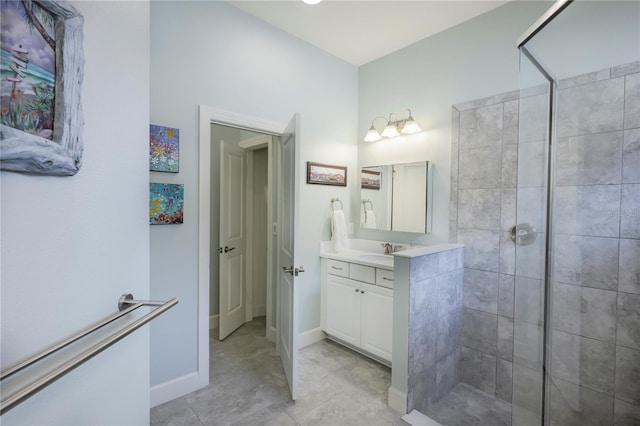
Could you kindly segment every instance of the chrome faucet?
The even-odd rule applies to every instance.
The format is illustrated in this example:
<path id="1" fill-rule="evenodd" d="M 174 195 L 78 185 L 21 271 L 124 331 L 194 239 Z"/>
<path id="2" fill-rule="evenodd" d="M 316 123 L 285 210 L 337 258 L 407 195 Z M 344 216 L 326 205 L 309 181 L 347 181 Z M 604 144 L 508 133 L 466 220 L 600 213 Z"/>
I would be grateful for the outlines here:
<path id="1" fill-rule="evenodd" d="M 393 252 L 393 248 L 392 244 L 388 243 L 382 243 L 381 246 L 384 247 L 385 250 L 384 254 L 392 254 Z"/>

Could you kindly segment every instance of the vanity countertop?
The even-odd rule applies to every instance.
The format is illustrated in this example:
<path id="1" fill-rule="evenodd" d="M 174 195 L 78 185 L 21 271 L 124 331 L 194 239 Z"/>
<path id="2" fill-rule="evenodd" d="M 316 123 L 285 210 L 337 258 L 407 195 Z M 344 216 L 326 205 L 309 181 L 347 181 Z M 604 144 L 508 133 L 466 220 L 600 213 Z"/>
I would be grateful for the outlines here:
<path id="1" fill-rule="evenodd" d="M 419 247 L 411 248 L 394 253 L 394 256 L 400 257 L 411 258 L 432 254 L 436 253 L 455 249 L 465 247 L 465 244 L 445 243 L 443 244 L 439 244 L 428 246 L 423 246 Z"/>
<path id="2" fill-rule="evenodd" d="M 341 252 L 321 251 L 320 253 L 320 257 L 364 265 L 383 269 L 392 270 L 394 269 L 393 256 L 379 253 L 375 253 L 367 251 L 349 249 Z"/>

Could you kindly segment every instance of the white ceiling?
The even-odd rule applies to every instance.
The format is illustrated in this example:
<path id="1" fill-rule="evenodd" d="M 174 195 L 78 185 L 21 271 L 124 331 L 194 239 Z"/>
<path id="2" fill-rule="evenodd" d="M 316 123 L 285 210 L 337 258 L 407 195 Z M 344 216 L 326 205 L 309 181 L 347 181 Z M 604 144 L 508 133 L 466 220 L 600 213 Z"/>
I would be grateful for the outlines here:
<path id="1" fill-rule="evenodd" d="M 356 66 L 362 65 L 505 4 L 508 1 L 460 0 L 437 1 L 423 0 L 403 1 L 325 0 L 315 5 L 308 5 L 299 0 L 272 1 L 268 0 L 237 0 L 227 2 L 315 46 Z"/>

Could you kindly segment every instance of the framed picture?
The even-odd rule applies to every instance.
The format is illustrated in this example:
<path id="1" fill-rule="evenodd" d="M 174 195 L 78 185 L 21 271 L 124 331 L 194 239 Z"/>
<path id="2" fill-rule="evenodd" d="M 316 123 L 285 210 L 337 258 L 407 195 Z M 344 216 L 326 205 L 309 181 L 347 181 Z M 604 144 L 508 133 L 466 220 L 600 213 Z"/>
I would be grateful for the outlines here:
<path id="1" fill-rule="evenodd" d="M 381 184 L 381 173 L 377 171 L 372 171 L 363 169 L 361 173 L 361 189 L 367 189 L 380 190 Z"/>
<path id="2" fill-rule="evenodd" d="M 40 0 L 26 1 L 9 1 L 1 0 L 0 11 L 2 16 L 0 42 L 1 46 L 0 113 L 0 129 L 2 136 L 0 143 L 0 169 L 17 172 L 48 175 L 67 176 L 76 175 L 82 164 L 83 141 L 82 134 L 83 118 L 80 98 L 84 64 L 83 45 L 83 18 L 74 7 L 63 1 Z"/>
<path id="3" fill-rule="evenodd" d="M 150 171 L 179 173 L 179 129 L 155 125 L 150 125 L 150 140 L 149 151 Z"/>
<path id="4" fill-rule="evenodd" d="M 154 225 L 179 224 L 183 223 L 184 188 L 183 184 L 150 183 L 149 210 L 149 224 Z"/>
<path id="5" fill-rule="evenodd" d="M 322 164 L 321 163 L 307 162 L 307 184 L 315 184 L 339 186 L 346 186 L 347 174 L 347 167 Z"/>

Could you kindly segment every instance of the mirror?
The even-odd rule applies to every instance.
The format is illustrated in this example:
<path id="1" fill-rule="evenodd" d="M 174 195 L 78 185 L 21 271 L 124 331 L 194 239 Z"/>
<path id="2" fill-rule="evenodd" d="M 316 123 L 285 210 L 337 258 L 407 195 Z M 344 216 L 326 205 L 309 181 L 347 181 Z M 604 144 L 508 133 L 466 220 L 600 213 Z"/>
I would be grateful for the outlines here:
<path id="1" fill-rule="evenodd" d="M 432 163 L 425 161 L 412 163 L 366 166 L 361 169 L 361 227 L 365 229 L 373 229 L 420 233 L 431 233 L 431 227 L 433 207 L 433 190 Z"/>

